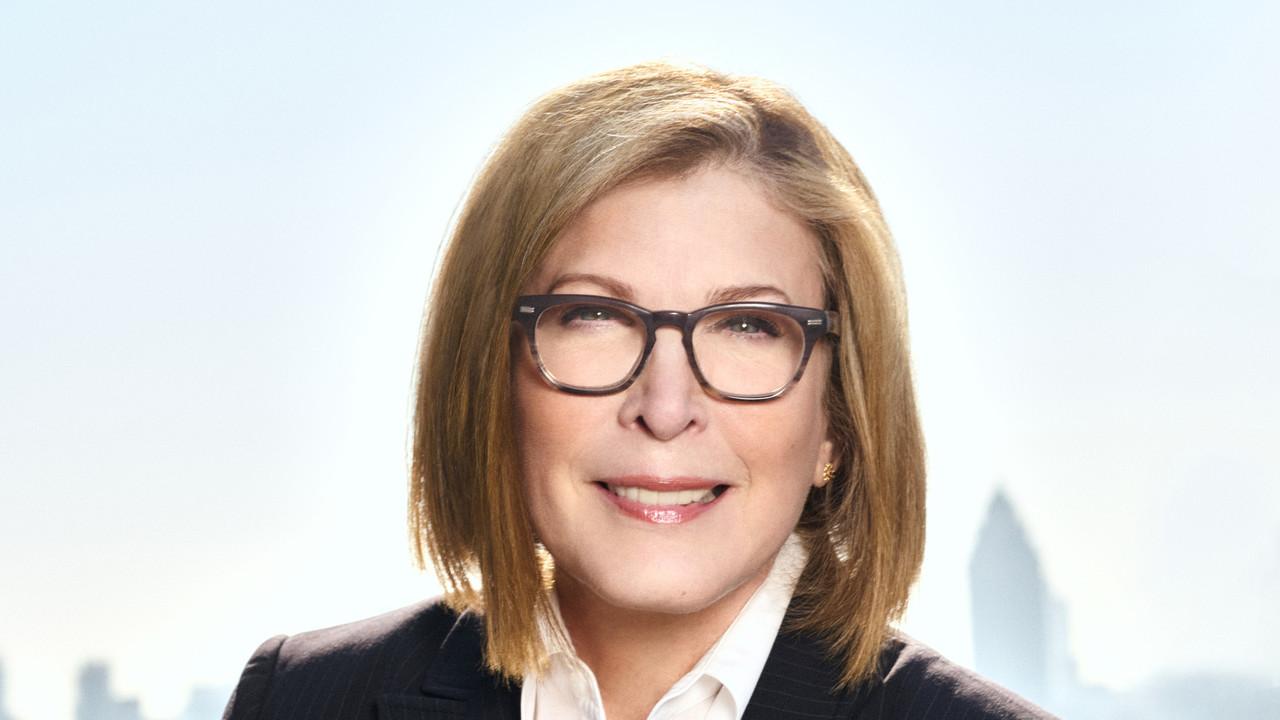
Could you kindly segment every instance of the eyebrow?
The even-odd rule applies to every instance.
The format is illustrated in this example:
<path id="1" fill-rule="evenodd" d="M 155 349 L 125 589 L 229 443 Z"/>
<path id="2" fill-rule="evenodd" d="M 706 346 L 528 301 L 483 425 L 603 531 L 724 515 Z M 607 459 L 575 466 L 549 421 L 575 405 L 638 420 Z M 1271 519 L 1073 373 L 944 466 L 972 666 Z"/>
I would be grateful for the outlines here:
<path id="1" fill-rule="evenodd" d="M 591 283 L 607 291 L 614 297 L 631 302 L 635 300 L 635 293 L 632 287 L 626 283 L 616 279 L 591 273 L 568 273 L 555 277 L 545 294 L 553 294 L 561 286 L 574 283 Z"/>
<path id="2" fill-rule="evenodd" d="M 731 286 L 718 289 L 708 296 L 708 303 L 716 304 L 745 301 L 756 299 L 761 295 L 770 294 L 780 296 L 785 304 L 794 304 L 786 292 L 776 286 L 755 284 L 751 285 Z"/>
<path id="3" fill-rule="evenodd" d="M 556 277 L 547 289 L 546 294 L 553 294 L 562 286 L 577 283 L 587 283 L 595 285 L 606 291 L 613 297 L 635 303 L 636 294 L 632 286 L 618 279 L 591 273 L 567 273 Z M 709 293 L 707 301 L 709 305 L 753 300 L 762 295 L 774 295 L 780 297 L 784 304 L 794 304 L 787 293 L 776 286 L 764 284 L 752 284 L 730 286 L 719 288 Z"/>

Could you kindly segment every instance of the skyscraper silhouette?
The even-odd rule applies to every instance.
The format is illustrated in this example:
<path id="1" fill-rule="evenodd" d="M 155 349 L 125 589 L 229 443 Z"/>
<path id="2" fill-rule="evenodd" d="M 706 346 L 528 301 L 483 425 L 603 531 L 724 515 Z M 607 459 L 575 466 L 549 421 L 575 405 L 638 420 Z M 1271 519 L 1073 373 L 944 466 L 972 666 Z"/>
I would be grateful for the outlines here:
<path id="1" fill-rule="evenodd" d="M 4 667 L 2 662 L 0 662 L 0 720 L 13 720 L 12 716 L 7 711 L 7 703 Z"/>
<path id="2" fill-rule="evenodd" d="M 116 699 L 111 692 L 108 666 L 104 663 L 90 662 L 82 666 L 78 680 L 78 697 L 76 707 L 76 720 L 142 720 L 137 699 L 123 700 Z"/>
<path id="3" fill-rule="evenodd" d="M 230 696 L 232 691 L 230 687 L 197 687 L 192 689 L 186 708 L 177 720 L 219 720 Z"/>
<path id="4" fill-rule="evenodd" d="M 970 564 L 975 663 L 979 672 L 1036 702 L 1045 703 L 1047 699 L 1049 619 L 1046 610 L 1046 590 L 1038 559 L 1004 491 L 999 489 L 991 501 Z"/>

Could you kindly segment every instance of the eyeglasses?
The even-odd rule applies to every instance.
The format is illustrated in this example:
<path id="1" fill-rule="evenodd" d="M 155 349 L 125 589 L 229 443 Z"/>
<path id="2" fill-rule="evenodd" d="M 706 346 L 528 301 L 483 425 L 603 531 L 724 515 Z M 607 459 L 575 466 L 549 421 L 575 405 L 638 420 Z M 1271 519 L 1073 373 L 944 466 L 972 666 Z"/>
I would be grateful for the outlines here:
<path id="1" fill-rule="evenodd" d="M 680 328 L 686 354 L 698 382 L 711 394 L 728 400 L 761 401 L 779 397 L 800 379 L 815 343 L 833 331 L 838 315 L 832 311 L 767 302 L 739 302 L 714 305 L 687 313 L 676 311 L 652 311 L 624 301 L 601 296 L 560 294 L 520 296 L 512 316 L 524 329 L 533 356 L 544 379 L 555 388 L 572 394 L 603 395 L 625 390 L 639 376 L 656 341 L 656 329 L 665 326 Z"/>

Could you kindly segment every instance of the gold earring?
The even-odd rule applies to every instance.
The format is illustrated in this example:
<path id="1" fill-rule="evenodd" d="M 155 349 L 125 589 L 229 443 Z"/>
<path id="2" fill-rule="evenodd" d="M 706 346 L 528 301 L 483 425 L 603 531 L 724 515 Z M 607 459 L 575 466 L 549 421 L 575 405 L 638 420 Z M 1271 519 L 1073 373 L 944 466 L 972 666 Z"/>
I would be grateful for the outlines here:
<path id="1" fill-rule="evenodd" d="M 824 486 L 830 483 L 834 478 L 836 469 L 833 463 L 826 463 L 823 469 L 821 485 Z"/>

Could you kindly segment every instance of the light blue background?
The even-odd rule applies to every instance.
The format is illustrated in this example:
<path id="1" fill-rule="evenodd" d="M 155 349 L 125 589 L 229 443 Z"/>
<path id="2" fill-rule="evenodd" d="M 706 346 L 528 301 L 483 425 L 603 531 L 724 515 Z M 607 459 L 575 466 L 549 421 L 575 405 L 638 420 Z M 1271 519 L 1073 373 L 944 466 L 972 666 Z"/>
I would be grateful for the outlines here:
<path id="1" fill-rule="evenodd" d="M 417 326 L 441 240 L 473 175 L 500 134 L 542 92 L 591 72 L 662 56 L 770 78 L 790 87 L 856 156 L 880 196 L 903 253 L 931 475 L 928 558 L 905 627 L 961 662 L 971 661 L 966 566 L 984 507 L 998 481 L 1007 488 L 1070 615 L 1070 649 L 1085 680 L 1123 691 L 1170 673 L 1207 669 L 1280 681 L 1280 385 L 1274 375 L 1280 348 L 1280 179 L 1280 5 L 1266 2 L 978 2 L 962 3 L 543 4 L 511 3 L 6 3 L 0 11 L 0 635 L 11 712 L 23 720 L 71 718 L 75 670 L 90 657 L 110 661 L 119 693 L 141 697 L 148 718 L 176 717 L 193 685 L 231 685 L 252 648 L 265 637 L 364 617 L 437 592 L 434 579 L 411 570 L 403 520 L 406 432 Z"/>

